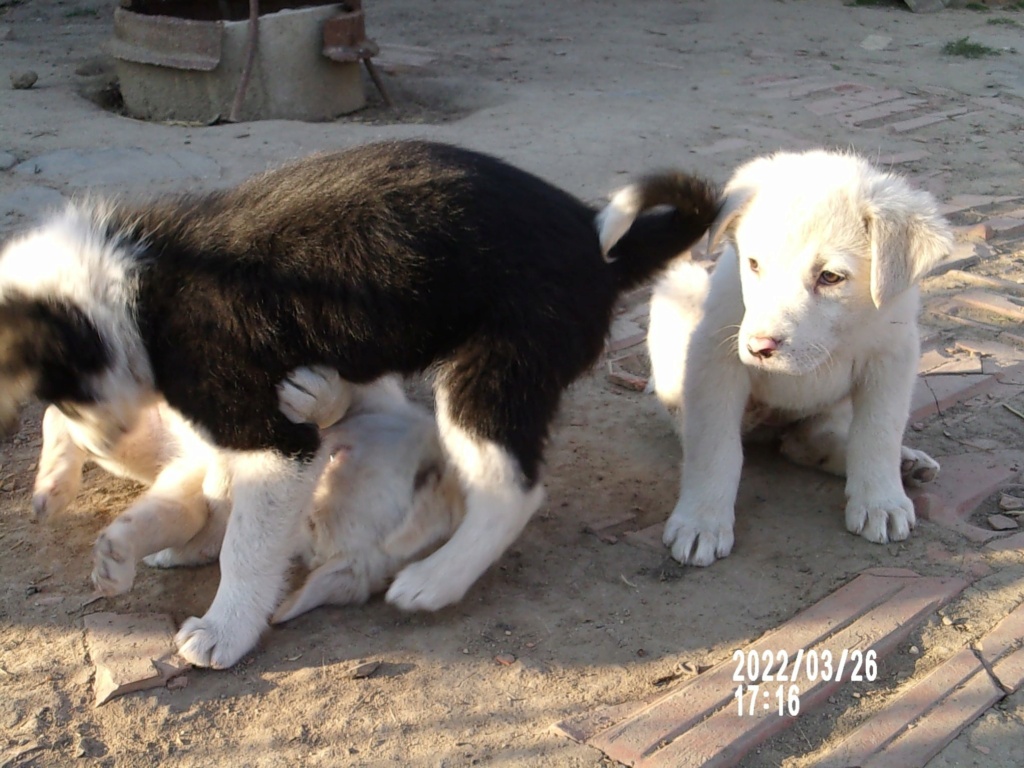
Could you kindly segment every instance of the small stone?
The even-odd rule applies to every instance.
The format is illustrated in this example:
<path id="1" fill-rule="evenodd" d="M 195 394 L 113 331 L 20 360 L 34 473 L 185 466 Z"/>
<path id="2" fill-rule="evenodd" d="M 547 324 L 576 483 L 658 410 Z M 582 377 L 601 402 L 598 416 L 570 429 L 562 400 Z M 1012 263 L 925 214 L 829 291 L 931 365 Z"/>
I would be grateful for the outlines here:
<path id="1" fill-rule="evenodd" d="M 983 754 L 988 755 L 991 751 L 989 747 L 977 745 L 974 747 L 977 751 Z"/>
<path id="2" fill-rule="evenodd" d="M 18 160 L 15 156 L 8 152 L 0 151 L 0 171 L 4 171 L 8 170 L 17 164 Z"/>
<path id="3" fill-rule="evenodd" d="M 916 422 L 911 425 L 912 429 L 916 431 L 921 431 L 925 428 L 925 424 L 922 422 Z"/>
<path id="4" fill-rule="evenodd" d="M 1019 527 L 1018 523 L 1008 516 L 995 514 L 988 516 L 987 521 L 989 525 L 993 530 L 1000 531 L 1004 531 L 1018 529 Z"/>
<path id="5" fill-rule="evenodd" d="M 852 694 L 853 698 L 858 699 L 860 699 L 862 696 L 863 695 L 858 692 L 853 692 Z"/>
<path id="6" fill-rule="evenodd" d="M 10 81 L 13 89 L 29 89 L 38 81 L 38 76 L 36 72 L 28 70 L 20 72 L 12 72 L 10 75 Z"/>
<path id="7" fill-rule="evenodd" d="M 861 41 L 860 47 L 866 50 L 873 51 L 879 51 L 883 50 L 892 42 L 892 38 L 887 36 L 873 34 L 868 36 Z"/>
<path id="8" fill-rule="evenodd" d="M 993 234 L 992 227 L 983 222 L 968 227 L 963 230 L 962 235 L 965 239 L 987 241 L 991 239 Z"/>
<path id="9" fill-rule="evenodd" d="M 536 647 L 536 643 L 532 642 L 526 642 L 524 646 L 528 649 L 532 649 Z"/>
<path id="10" fill-rule="evenodd" d="M 918 655 L 920 654 L 920 650 L 917 645 L 912 645 L 909 649 L 910 654 L 914 655 Z"/>
<path id="11" fill-rule="evenodd" d="M 947 616 L 943 616 L 941 620 L 942 624 L 945 626 L 951 626 L 953 623 L 952 619 L 951 619 Z"/>
<path id="12" fill-rule="evenodd" d="M 494 658 L 497 663 L 504 666 L 508 666 L 516 662 L 516 658 L 513 654 L 507 653 L 503 653 L 495 656 Z"/>
<path id="13" fill-rule="evenodd" d="M 999 506 L 1002 511 L 1009 511 L 1024 510 L 1024 499 L 1004 493 L 1000 495 Z"/>
<path id="14" fill-rule="evenodd" d="M 360 661 L 348 667 L 346 674 L 351 679 L 362 679 L 370 676 L 379 669 L 381 665 L 381 661 Z"/>

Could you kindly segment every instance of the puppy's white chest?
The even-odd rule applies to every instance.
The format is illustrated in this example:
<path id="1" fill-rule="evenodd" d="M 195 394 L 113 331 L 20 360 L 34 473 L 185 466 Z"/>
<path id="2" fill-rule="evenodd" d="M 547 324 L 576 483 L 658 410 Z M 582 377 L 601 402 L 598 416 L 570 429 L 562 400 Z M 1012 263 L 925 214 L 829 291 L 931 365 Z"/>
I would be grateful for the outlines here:
<path id="1" fill-rule="evenodd" d="M 850 395 L 853 372 L 853 362 L 847 359 L 834 359 L 831 363 L 809 374 L 795 376 L 761 371 L 748 367 L 751 379 L 751 400 L 756 405 L 790 414 L 795 418 L 802 418 L 830 408 Z"/>

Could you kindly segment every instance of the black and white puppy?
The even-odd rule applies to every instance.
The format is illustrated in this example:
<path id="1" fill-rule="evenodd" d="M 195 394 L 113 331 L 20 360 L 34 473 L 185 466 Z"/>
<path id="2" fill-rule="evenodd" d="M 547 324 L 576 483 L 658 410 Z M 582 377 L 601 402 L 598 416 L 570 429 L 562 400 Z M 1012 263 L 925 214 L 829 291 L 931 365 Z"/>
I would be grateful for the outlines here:
<path id="1" fill-rule="evenodd" d="M 553 186 L 490 156 L 442 144 L 412 141 L 382 143 L 307 159 L 225 191 L 160 200 L 149 205 L 92 202 L 73 205 L 39 228 L 9 243 L 0 255 L 0 422 L 11 424 L 22 401 L 33 395 L 74 413 L 75 404 L 88 404 L 115 439 L 134 424 L 141 410 L 161 396 L 215 444 L 232 452 L 232 510 L 221 554 L 221 585 L 205 617 L 187 619 L 176 638 L 184 657 L 199 666 L 230 667 L 255 645 L 281 595 L 296 522 L 308 504 L 322 469 L 316 427 L 292 422 L 279 409 L 276 384 L 299 365 L 326 364 L 353 384 L 433 367 L 440 435 L 466 489 L 466 516 L 451 540 L 431 556 L 400 571 L 387 600 L 404 609 L 437 609 L 458 600 L 518 535 L 543 500 L 539 477 L 543 445 L 562 390 L 599 356 L 617 295 L 651 275 L 705 233 L 718 211 L 717 194 L 708 183 L 682 174 L 666 174 L 639 185 L 643 207 L 674 206 L 640 219 L 605 259 L 595 229 L 595 210 Z"/>

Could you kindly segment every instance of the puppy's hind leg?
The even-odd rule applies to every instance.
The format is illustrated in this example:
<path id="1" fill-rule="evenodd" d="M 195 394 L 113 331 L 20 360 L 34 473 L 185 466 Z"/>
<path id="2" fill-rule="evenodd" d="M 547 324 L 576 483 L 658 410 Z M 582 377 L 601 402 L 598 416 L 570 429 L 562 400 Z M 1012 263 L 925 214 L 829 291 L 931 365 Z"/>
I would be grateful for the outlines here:
<path id="1" fill-rule="evenodd" d="M 370 585 L 365 573 L 360 572 L 359 564 L 346 555 L 338 555 L 310 572 L 302 586 L 286 598 L 277 609 L 271 619 L 271 624 L 283 623 L 322 605 L 358 605 L 366 602 L 370 595 Z"/>
<path id="2" fill-rule="evenodd" d="M 940 464 L 927 453 L 902 445 L 901 452 L 901 474 L 904 484 L 912 487 L 931 482 L 938 476 L 940 469 Z"/>
<path id="3" fill-rule="evenodd" d="M 850 401 L 846 399 L 824 413 L 804 419 L 787 431 L 783 437 L 780 447 L 781 454 L 794 463 L 824 471 L 844 478 L 846 473 L 848 432 L 852 418 L 852 407 Z"/>
<path id="4" fill-rule="evenodd" d="M 387 593 L 387 601 L 405 610 L 435 610 L 460 600 L 473 584 L 519 535 L 543 500 L 543 490 L 535 476 L 545 429 L 557 403 L 557 393 L 546 402 L 530 403 L 531 387 L 517 387 L 513 376 L 502 377 L 503 370 L 479 375 L 472 383 L 464 372 L 456 383 L 461 389 L 458 403 L 454 403 L 450 385 L 456 379 L 453 374 L 437 385 L 437 410 L 441 439 L 466 488 L 466 514 L 451 539 L 429 557 L 405 567 L 398 575 Z M 483 437 L 467 423 L 467 411 L 483 419 L 504 420 L 501 429 L 506 440 L 513 429 L 520 431 L 522 453 L 533 455 L 533 466 L 526 466 L 500 441 Z M 500 400 L 503 396 L 520 398 L 519 410 Z M 485 392 L 481 377 L 502 383 Z"/>
<path id="5" fill-rule="evenodd" d="M 849 428 L 852 418 L 852 407 L 849 400 L 845 400 L 826 413 L 806 419 L 788 431 L 783 438 L 780 448 L 781 453 L 794 463 L 822 470 L 845 478 L 847 471 L 847 448 Z M 901 474 L 904 485 L 916 486 L 933 481 L 938 475 L 941 466 L 926 453 L 902 445 L 901 452 Z"/>

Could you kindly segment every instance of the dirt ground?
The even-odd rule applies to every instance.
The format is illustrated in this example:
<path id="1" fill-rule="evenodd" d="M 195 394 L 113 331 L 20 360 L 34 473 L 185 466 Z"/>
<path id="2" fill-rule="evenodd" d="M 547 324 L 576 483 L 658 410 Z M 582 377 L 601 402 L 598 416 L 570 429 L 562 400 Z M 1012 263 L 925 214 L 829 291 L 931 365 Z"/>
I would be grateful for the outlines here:
<path id="1" fill-rule="evenodd" d="M 740 495 L 733 556 L 706 569 L 682 568 L 657 546 L 600 538 L 587 531 L 622 518 L 633 531 L 664 521 L 677 493 L 678 443 L 650 396 L 614 385 L 600 367 L 568 392 L 547 455 L 547 501 L 518 542 L 458 605 L 434 614 L 404 614 L 378 600 L 360 608 L 318 610 L 267 634 L 260 648 L 229 672 L 190 671 L 187 688 L 136 693 L 93 708 L 91 663 L 83 639 L 82 614 L 97 611 L 170 613 L 178 621 L 204 612 L 217 589 L 217 567 L 161 571 L 142 567 L 130 595 L 90 603 L 91 542 L 139 490 L 92 468 L 71 512 L 48 525 L 32 522 L 29 496 L 40 440 L 38 407 L 0 453 L 0 766 L 87 764 L 114 765 L 590 766 L 608 764 L 599 752 L 548 731 L 554 722 L 596 707 L 641 699 L 688 661 L 700 668 L 720 660 L 871 566 L 898 566 L 929 575 L 957 574 L 980 545 L 925 521 L 905 543 L 878 547 L 844 531 L 842 481 L 789 465 L 764 447 L 750 450 Z M 766 151 L 823 145 L 855 148 L 874 158 L 910 157 L 897 168 L 939 195 L 1021 195 L 1023 99 L 1024 12 L 959 10 L 914 15 L 897 3 L 843 3 L 836 0 L 732 1 L 580 0 L 558 3 L 366 0 L 368 34 L 382 45 L 423 46 L 437 52 L 434 62 L 386 76 L 400 111 L 385 110 L 369 85 L 370 108 L 326 125 L 278 121 L 209 126 L 148 124 L 103 109 L 90 99 L 101 79 L 113 3 L 96 0 L 0 1 L 0 148 L 20 163 L 59 150 L 140 149 L 149 153 L 186 151 L 201 160 L 188 175 L 151 175 L 119 159 L 90 178 L 61 163 L 0 172 L 0 223 L 4 237 L 27 223 L 34 205 L 93 186 L 135 194 L 226 185 L 287 158 L 385 137 L 433 137 L 493 152 L 589 200 L 598 200 L 635 171 L 679 165 L 724 181 L 737 163 Z M 796 96 L 769 98 L 773 77 L 894 88 L 958 114 L 912 131 L 897 132 L 882 120 L 855 125 L 813 111 Z M 976 408 L 966 417 L 931 418 L 907 439 L 938 458 L 963 452 L 963 440 L 988 440 L 988 449 L 1015 450 L 1024 444 L 1024 421 L 999 408 Z M 840 735 L 874 706 L 866 697 L 839 701 L 748 757 L 745 766 L 807 765 L 805 755 Z M 960 605 L 980 632 L 1024 599 L 1024 560 L 1013 552 L 985 556 L 996 571 L 966 592 Z M 1020 243 L 996 240 L 982 271 L 1012 280 L 1022 273 Z M 975 60 L 942 55 L 942 46 L 966 35 L 1001 52 Z M 951 628 L 931 624 L 913 639 L 928 654 L 938 654 Z M 998 712 L 1005 740 L 1009 744 L 1024 723 L 1019 705 Z M 368 679 L 349 680 L 344 671 L 356 659 L 380 660 L 381 668 Z M 30 68 L 40 76 L 31 90 L 7 89 L 8 75 Z M 994 752 L 947 760 L 942 765 L 1000 765 Z M 903 655 L 891 666 L 892 678 L 913 673 L 915 661 Z M 948 279 L 929 283 L 930 296 L 958 290 Z M 1021 112 L 979 107 L 976 99 L 997 99 Z M 976 337 L 996 338 L 991 323 L 971 327 Z M 624 313 L 643 304 L 642 292 L 627 298 Z M 938 338 L 956 326 L 932 320 Z"/>

